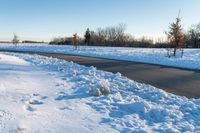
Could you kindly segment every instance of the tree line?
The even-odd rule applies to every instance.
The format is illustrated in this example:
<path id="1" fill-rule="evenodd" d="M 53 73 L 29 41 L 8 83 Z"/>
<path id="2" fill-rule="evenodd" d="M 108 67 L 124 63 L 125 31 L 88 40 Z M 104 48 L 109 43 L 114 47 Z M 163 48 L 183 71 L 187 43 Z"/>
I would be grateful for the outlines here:
<path id="1" fill-rule="evenodd" d="M 84 38 L 79 38 L 79 45 L 98 46 L 108 46 L 127 47 L 149 47 L 153 46 L 153 40 L 143 37 L 140 39 L 135 39 L 132 35 L 125 32 L 126 30 L 126 25 L 124 24 L 120 24 L 116 26 L 111 26 L 103 28 L 97 28 L 95 31 L 88 28 L 87 29 L 85 33 Z M 71 37 L 60 37 L 58 38 L 54 38 L 50 43 L 50 44 L 67 45 L 71 45 L 73 41 L 73 38 Z"/>
<path id="2" fill-rule="evenodd" d="M 186 40 L 187 42 L 186 43 L 192 47 L 196 48 L 200 48 L 200 23 L 199 23 L 195 25 L 192 25 L 188 32 L 186 36 Z"/>
<path id="3" fill-rule="evenodd" d="M 116 26 L 111 26 L 103 28 L 97 28 L 95 31 L 88 28 L 87 29 L 85 33 L 84 38 L 79 38 L 79 45 L 99 46 L 107 46 L 126 47 L 147 47 L 152 48 L 150 47 L 157 48 L 168 48 L 169 46 L 169 41 L 171 41 L 172 37 L 170 38 L 168 33 L 166 33 L 168 40 L 166 41 L 160 39 L 160 41 L 156 41 L 156 42 L 152 39 L 145 36 L 139 39 L 133 38 L 135 37 L 130 34 L 126 33 L 126 25 L 124 24 L 120 24 Z M 183 32 L 183 29 L 180 29 L 181 33 L 184 37 L 184 46 L 182 47 L 200 48 L 200 22 L 199 24 L 193 25 L 191 26 L 187 32 Z M 71 45 L 73 41 L 73 37 L 66 37 L 62 38 L 54 38 L 50 43 L 50 44 L 67 45 Z M 172 24 L 170 24 L 169 28 L 174 25 L 175 30 L 177 30 L 176 23 Z M 181 26 L 180 22 L 180 18 L 178 18 L 178 25 Z M 183 27 L 178 27 L 181 28 Z"/>

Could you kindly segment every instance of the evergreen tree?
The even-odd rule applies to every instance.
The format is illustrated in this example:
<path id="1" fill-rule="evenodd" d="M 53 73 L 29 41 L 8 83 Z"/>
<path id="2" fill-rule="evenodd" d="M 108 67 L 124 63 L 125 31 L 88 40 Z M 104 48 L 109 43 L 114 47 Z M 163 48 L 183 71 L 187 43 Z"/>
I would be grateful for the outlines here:
<path id="1" fill-rule="evenodd" d="M 171 25 L 170 23 L 169 30 L 167 33 L 169 41 L 171 47 L 169 48 L 173 48 L 173 55 L 176 56 L 177 49 L 181 49 L 182 50 L 182 54 L 183 54 L 183 50 L 185 37 L 184 33 L 182 32 L 182 28 L 181 23 L 180 25 L 181 19 L 178 17 L 177 16 L 175 23 L 174 21 Z"/>
<path id="2" fill-rule="evenodd" d="M 89 28 L 86 30 L 85 37 L 85 44 L 88 45 L 90 44 L 91 40 L 91 36 Z"/>

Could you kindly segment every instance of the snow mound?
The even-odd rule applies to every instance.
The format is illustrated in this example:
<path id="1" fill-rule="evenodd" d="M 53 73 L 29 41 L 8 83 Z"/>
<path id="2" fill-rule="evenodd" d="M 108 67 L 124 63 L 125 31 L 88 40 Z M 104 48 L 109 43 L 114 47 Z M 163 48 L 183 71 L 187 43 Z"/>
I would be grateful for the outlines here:
<path id="1" fill-rule="evenodd" d="M 110 94 L 110 86 L 108 81 L 103 79 L 99 80 L 101 81 L 95 81 L 98 83 L 95 83 L 89 87 L 88 91 L 90 91 L 88 92 L 94 95 L 97 96 L 105 95 L 106 96 Z"/>

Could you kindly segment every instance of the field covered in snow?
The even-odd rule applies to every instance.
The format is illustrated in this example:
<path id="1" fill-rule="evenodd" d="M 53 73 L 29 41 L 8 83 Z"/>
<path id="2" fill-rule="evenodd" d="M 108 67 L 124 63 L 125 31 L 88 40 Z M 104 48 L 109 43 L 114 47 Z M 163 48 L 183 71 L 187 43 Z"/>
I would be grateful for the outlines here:
<path id="1" fill-rule="evenodd" d="M 119 73 L 115 74 L 97 70 L 93 67 L 89 67 L 81 66 L 72 62 L 67 62 L 62 60 L 44 57 L 36 55 L 31 55 L 8 53 L 0 53 L 0 128 L 0 132 L 52 132 L 56 133 L 73 132 L 133 132 L 163 132 L 167 133 L 200 132 L 200 99 L 190 99 L 173 95 L 153 87 L 149 85 L 141 84 L 123 77 Z M 57 52 L 63 52 L 68 50 L 57 49 L 47 46 L 42 46 L 46 47 L 46 51 Z M 41 46 L 24 47 L 30 50 L 42 50 Z M 80 51 L 80 55 L 84 53 L 83 46 Z M 101 95 L 103 92 L 109 93 L 109 95 Z M 93 51 L 98 50 L 95 46 Z M 22 50 L 22 47 L 17 48 Z M 97 97 L 96 94 L 100 95 Z"/>
<path id="2" fill-rule="evenodd" d="M 96 57 L 112 59 L 131 61 L 141 62 L 146 63 L 157 64 L 176 67 L 194 69 L 200 69 L 200 49 L 185 49 L 183 58 L 177 57 L 173 58 L 173 57 L 170 58 L 166 57 L 167 53 L 167 49 L 158 49 L 144 48 L 146 49 L 140 48 L 131 48 L 111 47 L 102 47 L 86 46 L 82 46 L 78 49 L 80 50 L 76 50 L 71 46 L 61 46 L 42 44 L 19 44 L 19 46 L 13 46 L 13 44 L 0 44 L 0 50 L 9 50 L 30 51 L 41 52 L 54 53 L 69 54 Z"/>

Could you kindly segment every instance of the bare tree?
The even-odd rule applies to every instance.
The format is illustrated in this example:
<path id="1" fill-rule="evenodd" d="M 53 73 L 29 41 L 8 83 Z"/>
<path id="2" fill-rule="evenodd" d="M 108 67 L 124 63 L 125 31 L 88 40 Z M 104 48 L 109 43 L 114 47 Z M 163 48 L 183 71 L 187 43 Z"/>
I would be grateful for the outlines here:
<path id="1" fill-rule="evenodd" d="M 126 25 L 124 24 L 119 24 L 116 28 L 116 34 L 117 38 L 116 36 L 117 40 L 117 41 L 120 45 L 124 43 L 125 42 L 126 34 L 125 36 Z"/>
<path id="2" fill-rule="evenodd" d="M 120 24 L 117 26 L 112 26 L 104 28 L 98 28 L 95 33 L 96 38 L 97 36 L 96 40 L 98 38 L 97 42 L 105 44 L 118 45 L 122 45 L 125 40 L 123 39 L 125 39 L 125 35 L 126 25 L 124 24 Z"/>
<path id="3" fill-rule="evenodd" d="M 170 52 L 172 48 L 173 50 L 173 56 L 176 56 L 176 53 L 179 48 L 181 51 L 181 56 L 183 56 L 183 50 L 185 42 L 185 36 L 182 30 L 182 28 L 181 23 L 180 25 L 181 19 L 178 17 L 177 17 L 175 22 L 171 23 L 169 27 L 169 31 L 167 33 L 169 43 L 169 47 L 167 48 L 168 52 L 168 56 L 170 57 L 171 56 Z"/>
<path id="4" fill-rule="evenodd" d="M 15 33 L 12 41 L 13 44 L 17 46 L 17 45 L 19 42 L 19 38 Z"/>
<path id="5" fill-rule="evenodd" d="M 74 34 L 72 39 L 73 39 L 72 43 L 73 43 L 75 51 L 76 50 L 78 50 L 79 37 L 77 33 Z"/>
<path id="6" fill-rule="evenodd" d="M 95 34 L 97 38 L 96 37 L 97 41 L 96 39 L 97 42 L 103 44 L 101 43 L 105 44 L 108 39 L 107 36 L 107 31 L 106 33 L 105 29 L 99 28 L 97 29 Z"/>

